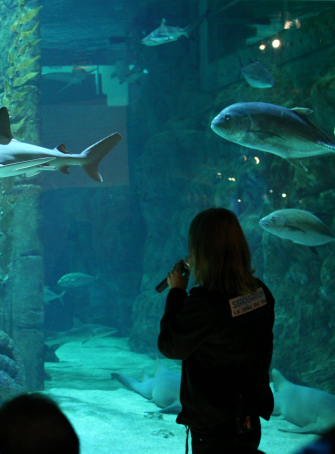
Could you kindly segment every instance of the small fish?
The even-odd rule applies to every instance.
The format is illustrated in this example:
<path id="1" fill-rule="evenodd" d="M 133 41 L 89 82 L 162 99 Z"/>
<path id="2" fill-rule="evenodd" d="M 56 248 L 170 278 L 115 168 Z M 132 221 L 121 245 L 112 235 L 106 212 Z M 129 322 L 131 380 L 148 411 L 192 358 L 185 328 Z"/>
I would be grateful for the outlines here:
<path id="1" fill-rule="evenodd" d="M 66 292 L 67 291 L 63 291 L 61 294 L 57 294 L 51 290 L 48 286 L 44 286 L 44 303 L 49 305 L 50 301 L 57 300 L 58 298 L 62 305 L 64 305 L 63 298 L 63 297 Z"/>
<path id="2" fill-rule="evenodd" d="M 79 272 L 72 272 L 74 273 L 70 273 L 63 276 L 58 280 L 57 284 L 62 287 L 73 288 L 86 286 L 90 286 L 96 282 L 97 278 L 88 274 L 83 273 Z"/>
<path id="3" fill-rule="evenodd" d="M 58 169 L 61 173 L 69 174 L 68 168 L 73 165 L 80 165 L 91 178 L 98 182 L 102 182 L 103 180 L 98 170 L 98 164 L 108 153 L 122 138 L 117 132 L 90 146 L 79 154 L 72 154 L 68 152 L 63 143 L 53 150 L 22 142 L 15 140 L 12 135 L 7 107 L 0 108 L 0 173 L 2 176 L 12 176 L 10 173 L 15 167 L 15 175 L 26 173 L 25 167 L 35 166 L 36 174 L 43 170 L 53 170 Z M 46 159 L 46 162 L 32 163 L 35 159 Z M 5 167 L 10 165 L 14 167 L 8 168 L 9 174 L 7 175 Z M 22 120 L 15 125 L 17 129 Z"/>
<path id="4" fill-rule="evenodd" d="M 251 61 L 249 64 L 241 68 L 241 72 L 248 83 L 252 87 L 261 89 L 273 87 L 274 83 L 272 76 L 268 69 L 262 64 L 256 61 Z"/>
<path id="5" fill-rule="evenodd" d="M 258 102 L 241 102 L 229 106 L 224 109 L 212 120 L 211 127 L 214 132 L 225 139 L 244 146 L 275 154 L 285 159 L 293 165 L 308 172 L 306 167 L 301 163 L 301 159 L 335 154 L 335 145 L 323 132 L 310 122 L 307 118 L 313 111 L 307 108 L 295 108 L 291 109 L 273 104 Z"/>
<path id="6" fill-rule="evenodd" d="M 182 28 L 178 26 L 166 26 L 166 19 L 163 18 L 159 27 L 153 31 L 148 35 L 141 40 L 142 44 L 149 46 L 155 46 L 165 44 L 171 42 L 176 41 L 183 36 L 190 38 L 194 31 L 200 26 L 203 21 L 208 15 L 209 11 L 208 10 L 204 13 L 197 19 L 186 27 Z"/>
<path id="7" fill-rule="evenodd" d="M 136 82 L 140 79 L 143 74 L 147 74 L 149 72 L 145 69 L 142 69 L 141 67 L 134 65 L 129 66 L 125 60 L 118 60 L 115 64 L 115 68 L 114 72 L 110 76 L 112 79 L 116 77 L 119 78 L 119 84 L 128 83 L 132 83 Z"/>
<path id="8" fill-rule="evenodd" d="M 74 319 L 74 323 L 75 327 L 67 331 L 55 333 L 53 332 L 47 332 L 46 337 L 45 344 L 49 346 L 56 345 L 62 345 L 66 343 L 76 341 L 80 341 L 82 345 L 93 338 L 106 337 L 111 335 L 117 332 L 117 329 L 112 327 L 96 324 L 84 324 L 77 319 Z"/>
<path id="9" fill-rule="evenodd" d="M 52 72 L 47 72 L 42 74 L 42 78 L 45 80 L 61 81 L 67 84 L 59 90 L 61 92 L 73 86 L 81 85 L 89 76 L 91 72 L 96 71 L 96 67 L 88 71 L 83 68 L 79 67 L 74 67 L 71 72 L 64 71 Z"/>
<path id="10" fill-rule="evenodd" d="M 320 246 L 335 241 L 335 235 L 320 219 L 310 212 L 298 209 L 282 209 L 272 213 L 260 220 L 259 225 L 265 230 L 283 239 L 288 239 L 296 243 L 311 247 Z"/>
<path id="11" fill-rule="evenodd" d="M 119 78 L 119 83 L 121 84 L 126 83 L 131 84 L 139 81 L 142 76 L 148 74 L 148 71 L 139 67 L 135 67 L 131 69 L 127 72 L 127 73 L 120 77 Z"/>

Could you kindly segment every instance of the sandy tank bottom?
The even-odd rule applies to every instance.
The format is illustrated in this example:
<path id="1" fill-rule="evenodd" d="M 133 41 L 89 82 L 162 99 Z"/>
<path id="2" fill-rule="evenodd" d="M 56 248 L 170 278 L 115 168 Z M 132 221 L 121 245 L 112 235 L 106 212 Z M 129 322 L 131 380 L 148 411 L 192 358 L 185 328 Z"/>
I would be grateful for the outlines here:
<path id="1" fill-rule="evenodd" d="M 51 380 L 45 381 L 45 393 L 55 400 L 71 421 L 80 439 L 81 447 L 81 454 L 149 454 L 183 454 L 185 450 L 185 427 L 175 423 L 176 416 L 147 413 L 155 410 L 156 405 L 139 395 L 122 387 L 122 385 L 110 377 L 111 372 L 126 374 L 138 380 L 142 379 L 143 368 L 150 376 L 154 374 L 156 361 L 148 355 L 135 353 L 129 350 L 127 338 L 108 337 L 92 339 L 83 344 L 79 342 L 66 343 L 56 351 L 61 362 L 55 363 L 47 362 L 44 367 Z M 286 433 L 278 430 L 295 426 L 277 417 L 271 417 L 269 422 L 262 420 L 262 440 L 259 448 L 268 454 L 291 454 L 319 437 L 315 435 L 306 435 Z M 171 360 L 163 359 L 162 362 L 165 367 L 176 372 L 180 372 L 180 367 Z"/>

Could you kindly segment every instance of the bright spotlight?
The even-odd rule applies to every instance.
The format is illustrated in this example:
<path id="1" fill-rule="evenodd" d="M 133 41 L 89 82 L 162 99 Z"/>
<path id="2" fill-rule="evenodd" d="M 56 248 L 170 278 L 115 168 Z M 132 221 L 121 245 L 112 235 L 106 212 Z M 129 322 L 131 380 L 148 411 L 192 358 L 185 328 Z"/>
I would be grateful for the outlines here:
<path id="1" fill-rule="evenodd" d="M 278 39 L 274 39 L 272 42 L 272 47 L 275 48 L 279 48 L 281 45 L 281 41 Z"/>

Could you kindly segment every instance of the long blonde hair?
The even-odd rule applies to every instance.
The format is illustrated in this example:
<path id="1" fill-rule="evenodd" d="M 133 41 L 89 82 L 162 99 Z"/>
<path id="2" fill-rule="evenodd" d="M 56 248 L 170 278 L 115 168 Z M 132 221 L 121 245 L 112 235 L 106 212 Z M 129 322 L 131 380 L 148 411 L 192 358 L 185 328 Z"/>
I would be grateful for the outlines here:
<path id="1" fill-rule="evenodd" d="M 230 210 L 223 208 L 211 208 L 199 213 L 193 220 L 190 225 L 188 239 L 189 258 L 194 277 L 194 283 L 205 286 L 211 291 L 215 290 L 226 291 L 230 294 L 237 294 L 241 295 L 251 293 L 255 291 L 257 287 L 255 279 L 252 275 L 254 271 L 251 266 L 251 255 L 247 241 L 236 215 Z"/>

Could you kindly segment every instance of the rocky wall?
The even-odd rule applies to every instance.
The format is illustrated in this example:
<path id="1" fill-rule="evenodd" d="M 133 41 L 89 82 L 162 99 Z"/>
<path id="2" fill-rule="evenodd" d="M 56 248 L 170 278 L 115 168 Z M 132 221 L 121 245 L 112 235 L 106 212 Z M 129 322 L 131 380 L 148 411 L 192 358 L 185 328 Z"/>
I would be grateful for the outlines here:
<path id="1" fill-rule="evenodd" d="M 0 280 L 1 284 L 0 299 L 0 328 L 12 338 L 21 354 L 26 373 L 26 389 L 30 391 L 43 389 L 44 374 L 43 369 L 43 334 L 41 330 L 43 322 L 43 250 L 39 226 L 41 218 L 40 205 L 40 189 L 35 180 L 30 180 L 28 185 L 24 176 L 5 178 L 0 181 Z M 8 109 L 13 137 L 19 140 L 38 145 L 40 126 L 38 79 L 40 72 L 39 20 L 38 15 L 40 9 L 39 0 L 1 1 L 1 61 L 4 75 L 3 79 L 4 83 L 1 104 Z"/>

